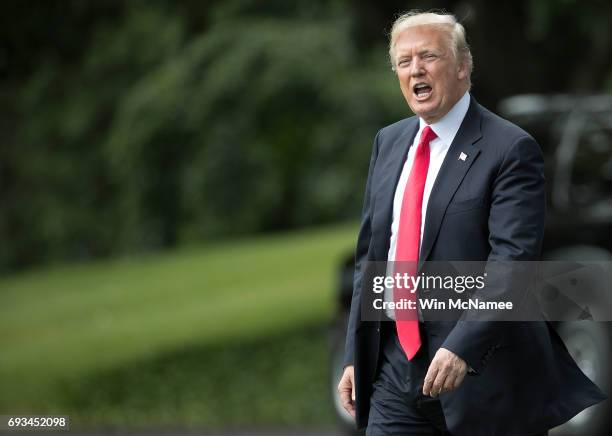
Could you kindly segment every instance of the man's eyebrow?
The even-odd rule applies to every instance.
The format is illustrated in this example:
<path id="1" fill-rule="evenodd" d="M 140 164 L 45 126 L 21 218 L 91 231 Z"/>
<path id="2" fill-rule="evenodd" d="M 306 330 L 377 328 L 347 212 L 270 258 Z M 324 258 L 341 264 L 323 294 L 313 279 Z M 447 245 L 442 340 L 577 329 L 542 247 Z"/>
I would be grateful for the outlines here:
<path id="1" fill-rule="evenodd" d="M 440 51 L 430 48 L 423 48 L 416 53 L 420 56 L 431 53 L 438 54 L 439 52 Z M 412 57 L 412 53 L 410 52 L 402 52 L 398 53 L 397 58 L 410 58 Z"/>

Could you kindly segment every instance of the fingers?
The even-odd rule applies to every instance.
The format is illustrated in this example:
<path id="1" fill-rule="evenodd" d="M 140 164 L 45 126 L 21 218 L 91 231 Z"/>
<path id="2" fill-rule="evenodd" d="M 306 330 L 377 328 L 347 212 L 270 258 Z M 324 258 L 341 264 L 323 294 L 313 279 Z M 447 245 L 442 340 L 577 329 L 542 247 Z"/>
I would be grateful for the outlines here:
<path id="1" fill-rule="evenodd" d="M 454 384 L 453 389 L 457 389 L 461 384 L 463 382 L 464 378 L 467 373 L 467 369 L 466 371 L 462 371 L 457 377 L 454 382 Z"/>
<path id="2" fill-rule="evenodd" d="M 453 353 L 448 350 L 440 348 L 431 363 L 424 381 L 423 388 L 423 394 L 434 398 L 443 393 L 449 392 L 459 387 L 463 380 L 467 372 L 467 365 L 463 360 Z"/>
<path id="3" fill-rule="evenodd" d="M 455 371 L 451 371 L 447 376 L 444 382 L 440 393 L 444 393 L 449 392 L 455 389 L 456 388 L 455 384 L 458 377 L 458 373 Z"/>
<path id="4" fill-rule="evenodd" d="M 430 391 L 430 396 L 434 398 L 438 396 L 443 392 L 443 388 L 446 381 L 450 374 L 450 368 L 444 364 L 441 368 L 439 368 L 436 376 L 432 384 Z"/>
<path id="5" fill-rule="evenodd" d="M 455 364 L 447 376 L 445 380 L 442 388 L 440 393 L 444 393 L 452 391 L 458 388 L 462 383 L 467 372 L 461 365 Z"/>
<path id="6" fill-rule="evenodd" d="M 347 366 L 339 383 L 338 387 L 338 391 L 341 403 L 345 410 L 355 419 L 355 393 L 354 374 L 354 370 L 352 366 Z"/>
<path id="7" fill-rule="evenodd" d="M 429 367 L 426 375 L 424 380 L 423 389 L 423 394 L 430 396 L 432 391 L 433 384 L 437 376 L 438 371 L 437 362 L 435 358 L 434 358 Z"/>
<path id="8" fill-rule="evenodd" d="M 342 405 L 345 410 L 354 418 L 355 418 L 355 409 L 354 402 L 352 401 L 348 392 L 345 392 L 340 394 L 341 402 Z"/>

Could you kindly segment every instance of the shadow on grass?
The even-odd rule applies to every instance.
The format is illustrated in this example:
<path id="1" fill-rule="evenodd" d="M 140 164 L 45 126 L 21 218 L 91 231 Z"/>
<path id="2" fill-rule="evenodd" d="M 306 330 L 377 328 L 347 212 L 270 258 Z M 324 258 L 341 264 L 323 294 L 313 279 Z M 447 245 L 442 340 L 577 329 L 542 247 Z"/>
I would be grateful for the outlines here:
<path id="1" fill-rule="evenodd" d="M 97 428 L 178 428 L 279 427 L 300 426 L 317 427 L 333 423 L 332 405 L 328 383 L 329 360 L 328 355 L 327 326 L 323 323 L 280 332 L 258 340 L 228 342 L 211 346 L 193 347 L 90 376 L 64 385 L 61 390 L 62 408 L 70 415 L 75 426 Z"/>

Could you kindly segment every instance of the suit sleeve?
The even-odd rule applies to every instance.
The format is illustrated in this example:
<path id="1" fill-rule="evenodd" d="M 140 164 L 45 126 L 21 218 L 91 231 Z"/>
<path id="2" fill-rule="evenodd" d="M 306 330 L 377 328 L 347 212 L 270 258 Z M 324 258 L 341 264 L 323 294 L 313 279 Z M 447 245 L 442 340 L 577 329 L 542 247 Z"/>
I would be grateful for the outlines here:
<path id="1" fill-rule="evenodd" d="M 546 205 L 543 156 L 538 145 L 529 135 L 524 135 L 515 141 L 503 160 L 492 185 L 490 213 L 488 221 L 490 253 L 487 260 L 487 265 L 501 262 L 505 265 L 524 265 L 528 262 L 511 263 L 506 261 L 533 261 L 539 259 L 544 230 Z M 463 358 L 476 373 L 481 372 L 492 354 L 500 345 L 509 326 L 506 322 L 494 321 L 471 321 L 463 319 L 456 324 L 442 346 Z M 517 285 L 514 281 L 520 274 L 513 270 L 523 266 L 512 266 L 507 270 L 497 273 L 497 278 L 491 286 L 487 286 L 472 297 L 487 299 L 492 293 L 495 299 L 503 300 L 504 293 L 509 294 L 513 292 L 512 287 Z"/>
<path id="2" fill-rule="evenodd" d="M 355 266 L 353 284 L 353 291 L 346 338 L 345 349 L 344 366 L 350 365 L 354 365 L 355 345 L 355 336 L 358 325 L 360 323 L 361 301 L 362 273 L 362 266 L 367 257 L 370 245 L 371 237 L 371 193 L 372 177 L 378 154 L 379 140 L 381 134 L 380 130 L 375 137 L 369 167 L 365 191 L 361 222 L 355 253 Z"/>

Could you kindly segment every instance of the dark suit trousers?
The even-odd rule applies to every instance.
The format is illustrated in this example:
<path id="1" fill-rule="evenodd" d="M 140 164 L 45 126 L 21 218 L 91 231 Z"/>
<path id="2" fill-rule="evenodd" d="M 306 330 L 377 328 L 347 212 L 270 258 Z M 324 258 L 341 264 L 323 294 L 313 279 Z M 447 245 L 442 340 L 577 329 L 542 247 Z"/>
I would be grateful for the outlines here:
<path id="1" fill-rule="evenodd" d="M 366 432 L 367 436 L 395 435 L 400 436 L 451 436 L 447 429 L 440 401 L 422 394 L 423 381 L 428 368 L 429 360 L 427 353 L 426 335 L 422 335 L 423 344 L 412 361 L 408 361 L 401 348 L 393 322 L 381 322 L 381 350 L 376 379 L 373 386 L 373 391 L 370 401 L 369 423 Z M 536 436 L 547 436 L 546 432 Z"/>

